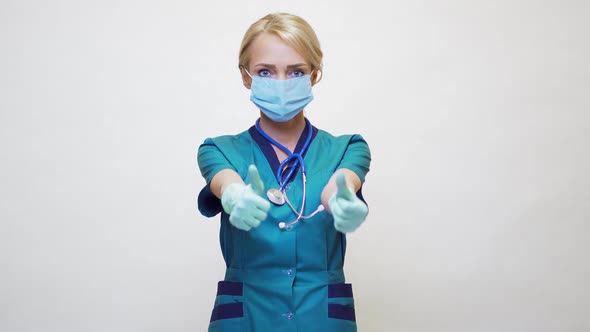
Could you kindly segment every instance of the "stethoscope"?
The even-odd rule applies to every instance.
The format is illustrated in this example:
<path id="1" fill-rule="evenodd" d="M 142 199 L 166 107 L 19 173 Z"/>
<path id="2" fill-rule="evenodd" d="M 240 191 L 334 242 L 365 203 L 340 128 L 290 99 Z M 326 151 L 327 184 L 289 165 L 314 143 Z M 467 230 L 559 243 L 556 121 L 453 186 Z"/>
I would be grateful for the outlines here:
<path id="1" fill-rule="evenodd" d="M 312 136 L 312 130 L 310 122 L 306 119 L 307 136 L 304 145 L 298 153 L 293 153 L 287 148 L 272 138 L 261 129 L 259 123 L 261 119 L 258 119 L 255 125 L 256 129 L 264 138 L 287 154 L 287 158 L 281 162 L 277 170 L 276 174 L 280 187 L 278 188 L 272 188 L 267 191 L 267 196 L 270 202 L 278 206 L 282 206 L 286 203 L 297 216 L 293 221 L 287 222 L 278 222 L 279 229 L 285 229 L 290 230 L 292 226 L 301 220 L 310 218 L 324 210 L 324 206 L 320 204 L 315 211 L 307 216 L 303 215 L 306 199 L 306 172 L 303 157 L 310 144 Z M 294 175 L 298 167 L 301 169 L 302 185 L 303 190 L 301 207 L 299 211 L 295 209 L 289 200 L 286 192 L 286 188 L 290 180 Z M 283 175 L 288 168 L 289 170 L 284 178 Z"/>

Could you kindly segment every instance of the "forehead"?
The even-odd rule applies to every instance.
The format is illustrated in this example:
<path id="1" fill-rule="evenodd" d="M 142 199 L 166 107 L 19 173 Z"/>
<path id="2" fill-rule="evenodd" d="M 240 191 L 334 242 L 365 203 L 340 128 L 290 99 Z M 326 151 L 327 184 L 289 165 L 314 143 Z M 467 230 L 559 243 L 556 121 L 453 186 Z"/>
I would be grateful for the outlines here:
<path id="1" fill-rule="evenodd" d="M 305 58 L 292 47 L 275 34 L 267 33 L 263 33 L 256 37 L 250 46 L 249 53 L 250 51 L 250 66 L 254 66 L 258 63 L 266 63 L 275 65 L 279 67 L 297 63 L 306 63 Z"/>

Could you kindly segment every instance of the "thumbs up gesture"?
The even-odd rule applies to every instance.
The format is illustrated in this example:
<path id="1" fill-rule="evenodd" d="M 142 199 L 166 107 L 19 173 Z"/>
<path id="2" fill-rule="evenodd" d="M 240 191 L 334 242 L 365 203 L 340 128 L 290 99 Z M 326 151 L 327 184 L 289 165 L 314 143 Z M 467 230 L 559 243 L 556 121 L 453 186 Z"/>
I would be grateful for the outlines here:
<path id="1" fill-rule="evenodd" d="M 368 208 L 366 204 L 356 196 L 351 189 L 347 186 L 344 174 L 342 173 L 337 173 L 336 180 L 337 190 L 331 197 L 328 202 L 334 221 L 334 227 L 339 231 L 345 233 L 354 231 L 364 222 L 368 213 Z"/>
<path id="2" fill-rule="evenodd" d="M 265 199 L 261 197 L 264 190 L 264 186 L 256 167 L 253 165 L 249 165 L 249 174 L 250 184 L 240 183 L 232 183 L 225 188 L 221 197 L 221 201 L 224 211 L 230 215 L 229 220 L 232 225 L 241 230 L 248 231 L 254 227 L 258 227 L 262 221 L 266 219 L 271 204 Z"/>

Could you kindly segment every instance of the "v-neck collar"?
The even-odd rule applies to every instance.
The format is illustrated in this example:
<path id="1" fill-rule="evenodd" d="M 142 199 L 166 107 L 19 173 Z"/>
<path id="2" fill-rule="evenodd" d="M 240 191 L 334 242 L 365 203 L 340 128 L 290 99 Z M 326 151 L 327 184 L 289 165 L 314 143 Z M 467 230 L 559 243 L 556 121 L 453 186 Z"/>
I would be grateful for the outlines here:
<path id="1" fill-rule="evenodd" d="M 250 135 L 254 140 L 257 144 L 263 153 L 269 164 L 273 172 L 276 176 L 278 168 L 280 167 L 280 162 L 273 148 L 271 143 L 259 133 L 254 124 L 248 131 Z M 306 126 L 303 131 L 299 138 L 294 151 L 291 151 L 294 153 L 301 150 L 305 143 L 307 136 L 308 130 L 308 126 Z M 318 129 L 311 124 L 312 135 L 310 145 L 317 134 Z M 309 149 L 309 147 L 304 153 L 301 157 L 305 157 L 305 155 Z M 291 181 L 296 177 L 291 177 L 290 181 Z M 276 180 L 280 182 L 280 178 Z"/>

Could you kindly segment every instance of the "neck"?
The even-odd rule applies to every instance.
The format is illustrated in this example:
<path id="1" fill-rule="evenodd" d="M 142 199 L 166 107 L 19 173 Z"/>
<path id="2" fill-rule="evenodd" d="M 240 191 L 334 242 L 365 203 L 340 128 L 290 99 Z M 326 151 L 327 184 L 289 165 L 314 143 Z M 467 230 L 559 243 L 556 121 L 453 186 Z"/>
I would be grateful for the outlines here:
<path id="1" fill-rule="evenodd" d="M 288 146 L 296 144 L 306 125 L 305 119 L 302 111 L 289 121 L 285 122 L 274 122 L 267 117 L 262 112 L 260 119 L 260 126 L 263 131 L 282 145 Z"/>

